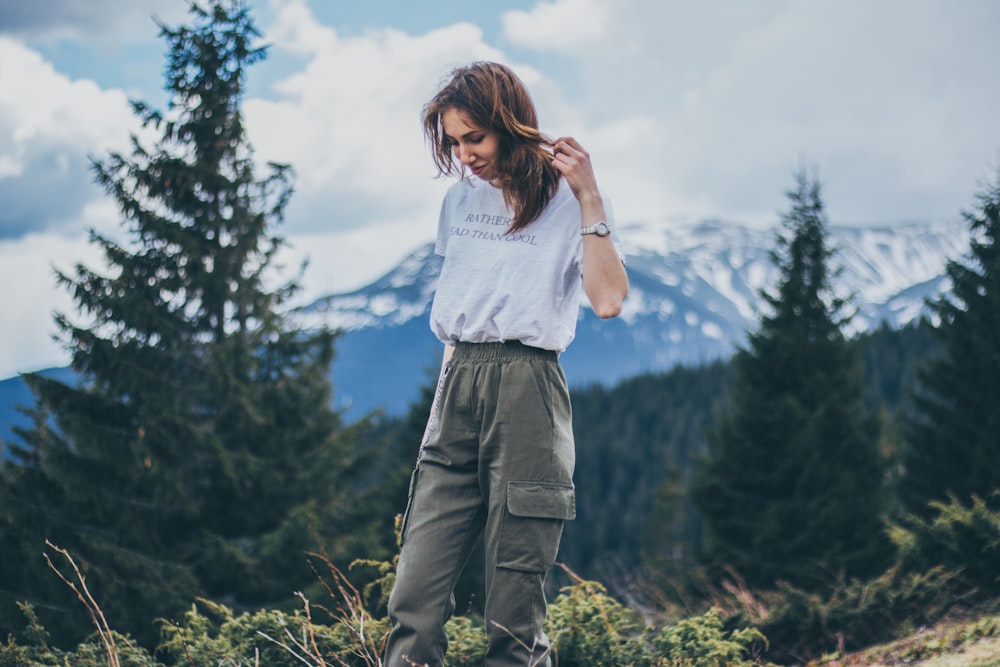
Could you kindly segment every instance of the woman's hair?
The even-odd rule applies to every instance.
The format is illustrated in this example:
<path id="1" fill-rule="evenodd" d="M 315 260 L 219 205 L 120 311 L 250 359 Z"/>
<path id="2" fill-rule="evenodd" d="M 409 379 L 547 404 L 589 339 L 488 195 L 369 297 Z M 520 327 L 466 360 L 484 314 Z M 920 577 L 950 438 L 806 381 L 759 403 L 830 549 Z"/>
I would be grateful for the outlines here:
<path id="1" fill-rule="evenodd" d="M 476 62 L 452 71 L 450 80 L 424 107 L 423 117 L 425 134 L 431 146 L 434 162 L 441 175 L 462 174 L 462 165 L 456 162 L 451 142 L 444 134 L 441 117 L 445 111 L 452 108 L 463 113 L 472 124 L 495 133 L 499 138 L 499 154 L 494 170 L 506 204 L 514 213 L 508 233 L 522 229 L 534 221 L 557 192 L 560 174 L 552 164 L 551 153 L 545 149 L 552 141 L 540 133 L 535 108 L 527 89 L 517 76 L 506 66 L 490 62 Z"/>

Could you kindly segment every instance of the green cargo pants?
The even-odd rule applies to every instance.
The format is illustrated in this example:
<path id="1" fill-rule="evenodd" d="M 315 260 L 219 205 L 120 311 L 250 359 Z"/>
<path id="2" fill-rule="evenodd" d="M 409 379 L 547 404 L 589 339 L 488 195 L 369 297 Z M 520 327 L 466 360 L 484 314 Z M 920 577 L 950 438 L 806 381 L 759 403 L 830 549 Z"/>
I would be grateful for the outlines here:
<path id="1" fill-rule="evenodd" d="M 485 622 L 489 643 L 486 664 L 492 667 L 549 665 L 549 643 L 542 627 L 547 609 L 542 584 L 556 557 L 564 521 L 575 518 L 575 499 L 572 478 L 575 459 L 568 388 L 556 354 L 514 342 L 473 344 L 458 343 L 439 385 L 439 407 L 411 480 L 410 496 L 403 524 L 397 576 L 388 607 L 392 628 L 386 651 L 386 667 L 441 666 L 448 643 L 443 627 L 456 608 L 452 590 L 480 534 L 484 537 L 486 562 Z"/>

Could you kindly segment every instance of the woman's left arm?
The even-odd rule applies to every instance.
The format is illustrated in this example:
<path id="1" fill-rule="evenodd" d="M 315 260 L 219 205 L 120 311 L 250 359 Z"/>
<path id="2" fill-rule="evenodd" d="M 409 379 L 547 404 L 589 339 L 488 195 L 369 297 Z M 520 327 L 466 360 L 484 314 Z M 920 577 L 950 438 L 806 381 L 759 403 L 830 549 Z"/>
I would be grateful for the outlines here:
<path id="1" fill-rule="evenodd" d="M 628 279 L 627 274 L 610 235 L 585 234 L 583 238 L 583 277 L 584 289 L 595 313 L 602 318 L 611 318 L 620 314 L 624 300 L 628 292 Z M 593 170 L 589 154 L 575 139 L 568 137 L 556 140 L 553 145 L 553 165 L 566 179 L 579 203 L 581 210 L 581 228 L 607 221 L 606 213 Z"/>

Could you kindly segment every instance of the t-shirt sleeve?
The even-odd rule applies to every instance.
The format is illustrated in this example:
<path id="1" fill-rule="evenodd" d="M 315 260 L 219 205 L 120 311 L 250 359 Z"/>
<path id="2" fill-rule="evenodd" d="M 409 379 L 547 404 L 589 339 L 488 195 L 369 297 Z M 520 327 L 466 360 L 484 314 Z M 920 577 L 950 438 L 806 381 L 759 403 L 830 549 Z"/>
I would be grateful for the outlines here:
<path id="1" fill-rule="evenodd" d="M 446 195 L 442 202 L 439 217 L 437 235 L 434 249 L 436 254 L 442 256 L 446 255 L 447 242 L 449 234 L 448 213 L 448 196 Z"/>

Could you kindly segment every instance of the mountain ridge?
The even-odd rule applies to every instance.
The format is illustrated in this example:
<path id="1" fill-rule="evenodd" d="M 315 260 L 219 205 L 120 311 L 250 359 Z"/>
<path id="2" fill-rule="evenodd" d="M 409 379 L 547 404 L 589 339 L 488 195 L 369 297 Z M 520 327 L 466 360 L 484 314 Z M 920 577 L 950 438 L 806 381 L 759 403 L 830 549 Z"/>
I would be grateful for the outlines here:
<path id="1" fill-rule="evenodd" d="M 597 318 L 584 300 L 578 321 L 576 339 L 560 357 L 571 387 L 596 383 L 610 385 L 640 373 L 666 371 L 676 365 L 696 365 L 728 357 L 746 338 L 765 306 L 759 292 L 777 285 L 778 273 L 770 260 L 778 229 L 715 220 L 623 224 L 614 230 L 629 267 L 630 293 L 620 317 L 608 321 Z M 434 382 L 442 349 L 426 322 L 442 260 L 426 242 L 373 282 L 356 290 L 323 296 L 293 312 L 303 327 L 327 326 L 340 331 L 332 373 L 335 403 L 350 420 L 377 409 L 399 416 L 418 395 L 420 385 Z M 856 313 L 846 331 L 852 336 L 885 323 L 898 328 L 927 313 L 925 302 L 950 288 L 944 269 L 948 260 L 961 259 L 969 250 L 970 232 L 964 221 L 828 226 L 829 240 L 837 250 L 831 265 L 843 267 L 834 289 Z M 29 397 L 19 377 L 0 381 L 0 437 L 23 418 L 6 399 Z"/>
<path id="2" fill-rule="evenodd" d="M 561 357 L 571 385 L 611 384 L 638 373 L 667 370 L 675 365 L 700 364 L 727 357 L 746 340 L 746 331 L 754 327 L 765 305 L 759 293 L 776 285 L 779 275 L 771 260 L 777 229 L 710 220 L 686 223 L 628 223 L 615 230 L 628 267 L 631 289 L 620 318 L 606 321 L 597 318 L 583 299 L 575 341 Z M 415 397 L 418 383 L 432 381 L 440 344 L 431 336 L 426 321 L 442 259 L 434 254 L 432 242 L 416 248 L 395 267 L 370 284 L 353 291 L 321 297 L 297 311 L 304 326 L 324 325 L 342 331 L 333 378 L 343 378 L 341 406 L 383 407 L 395 414 L 406 408 L 395 387 L 410 383 L 409 396 Z M 831 268 L 841 268 L 833 292 L 847 300 L 854 315 L 845 331 L 851 336 L 885 324 L 899 328 L 926 313 L 925 299 L 934 299 L 949 287 L 944 268 L 948 260 L 961 258 L 969 248 L 970 233 L 963 221 L 827 227 L 830 241 L 835 250 Z M 393 358 L 391 373 L 380 367 L 384 356 Z"/>

